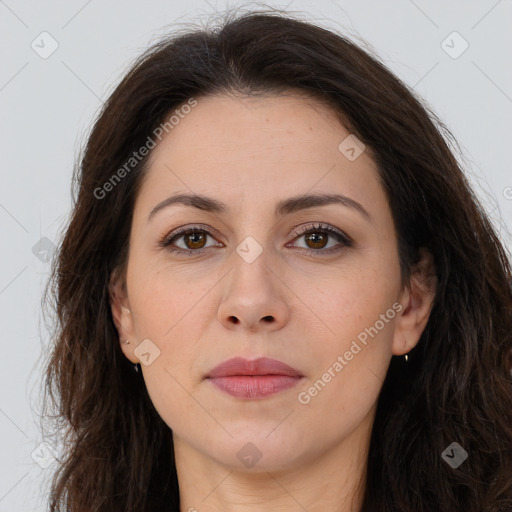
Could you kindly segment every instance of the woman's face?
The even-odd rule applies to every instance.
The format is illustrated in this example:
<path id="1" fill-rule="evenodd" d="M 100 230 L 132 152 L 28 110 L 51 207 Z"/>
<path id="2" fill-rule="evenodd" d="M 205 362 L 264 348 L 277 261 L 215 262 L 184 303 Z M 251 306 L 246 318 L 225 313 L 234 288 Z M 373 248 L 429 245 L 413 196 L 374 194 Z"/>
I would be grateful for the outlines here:
<path id="1" fill-rule="evenodd" d="M 176 447 L 231 467 L 265 470 L 299 467 L 320 457 L 368 440 L 378 395 L 392 355 L 406 353 L 415 345 L 426 323 L 428 304 L 401 287 L 396 233 L 386 197 L 377 179 L 377 170 L 368 150 L 363 151 L 327 107 L 301 96 L 253 98 L 218 95 L 198 98 L 196 106 L 173 127 L 152 152 L 149 169 L 136 200 L 130 237 L 125 296 L 118 287 L 114 295 L 113 311 L 125 355 L 133 362 L 141 362 L 146 387 L 158 412 L 172 430 Z M 278 366 L 238 368 L 236 376 L 207 377 L 213 368 L 234 356 L 245 359 L 272 358 L 294 368 L 296 376 L 286 376 Z M 175 202 L 159 207 L 164 201 L 181 194 L 207 197 L 208 201 Z M 177 229 L 197 230 L 196 234 L 177 234 Z M 170 242 L 165 248 L 160 243 L 164 238 Z M 328 196 L 340 199 L 323 201 Z"/>

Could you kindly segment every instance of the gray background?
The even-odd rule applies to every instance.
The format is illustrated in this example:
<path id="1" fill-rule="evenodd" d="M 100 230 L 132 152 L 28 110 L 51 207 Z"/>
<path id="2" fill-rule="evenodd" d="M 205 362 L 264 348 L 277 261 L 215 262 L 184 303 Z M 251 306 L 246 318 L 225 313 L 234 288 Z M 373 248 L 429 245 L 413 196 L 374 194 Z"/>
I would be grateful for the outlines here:
<path id="1" fill-rule="evenodd" d="M 189 22 L 204 22 L 212 12 L 239 5 L 250 8 L 258 5 L 192 0 L 136 2 L 132 1 L 68 0 L 36 1 L 0 0 L 0 38 L 3 49 L 0 68 L 1 155 L 0 226 L 3 239 L 0 272 L 1 353 L 0 394 L 0 512 L 46 511 L 43 484 L 52 474 L 52 456 L 39 431 L 40 356 L 49 339 L 40 312 L 41 293 L 48 274 L 52 245 L 57 242 L 71 207 L 71 171 L 78 151 L 100 107 L 136 55 L 172 27 Z M 510 231 L 512 215 L 512 174 L 510 170 L 509 138 L 512 121 L 512 0 L 434 1 L 419 0 L 365 1 L 350 0 L 292 1 L 278 2 L 269 1 L 267 5 L 310 14 L 313 21 L 341 31 L 352 38 L 363 38 L 395 73 L 428 102 L 460 142 L 464 155 L 463 164 L 509 250 L 512 246 Z M 58 44 L 57 51 L 47 56 L 53 45 Z"/>

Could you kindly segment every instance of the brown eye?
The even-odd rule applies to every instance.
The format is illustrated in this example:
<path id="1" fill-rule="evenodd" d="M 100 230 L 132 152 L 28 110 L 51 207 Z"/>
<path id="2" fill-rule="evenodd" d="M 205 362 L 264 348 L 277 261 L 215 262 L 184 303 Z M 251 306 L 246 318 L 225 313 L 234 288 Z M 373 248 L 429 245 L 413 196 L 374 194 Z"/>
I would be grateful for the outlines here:
<path id="1" fill-rule="evenodd" d="M 308 243 L 310 248 L 315 249 L 321 249 L 325 247 L 327 243 L 329 237 L 326 233 L 314 232 L 305 236 L 306 243 Z"/>
<path id="2" fill-rule="evenodd" d="M 212 235 L 207 230 L 198 228 L 188 228 L 180 229 L 167 236 L 159 242 L 160 246 L 168 249 L 170 252 L 181 253 L 189 255 L 196 253 L 200 254 L 202 250 L 216 245 L 215 244 L 206 245 L 209 237 L 213 239 Z M 217 246 L 221 246 L 223 244 L 218 244 Z"/>
<path id="3" fill-rule="evenodd" d="M 207 236 L 202 232 L 195 231 L 190 233 L 183 235 L 184 242 L 188 249 L 201 249 L 205 245 Z"/>
<path id="4" fill-rule="evenodd" d="M 308 226 L 300 231 L 296 240 L 304 240 L 302 247 L 305 251 L 310 253 L 327 254 L 338 252 L 344 248 L 353 246 L 353 242 L 351 238 L 346 235 L 342 232 L 329 225 L 321 224 L 314 226 Z"/>
<path id="5" fill-rule="evenodd" d="M 343 248 L 352 247 L 353 243 L 352 239 L 341 231 L 328 225 L 320 224 L 316 226 L 309 226 L 301 230 L 295 240 L 304 239 L 302 248 L 306 253 L 319 255 L 335 253 L 341 251 Z M 207 245 L 208 238 L 215 240 L 208 230 L 196 227 L 191 228 L 180 228 L 162 239 L 159 243 L 160 247 L 167 248 L 168 251 L 179 254 L 185 254 L 191 256 L 195 254 L 199 254 L 210 247 L 223 247 L 223 243 L 215 243 Z"/>

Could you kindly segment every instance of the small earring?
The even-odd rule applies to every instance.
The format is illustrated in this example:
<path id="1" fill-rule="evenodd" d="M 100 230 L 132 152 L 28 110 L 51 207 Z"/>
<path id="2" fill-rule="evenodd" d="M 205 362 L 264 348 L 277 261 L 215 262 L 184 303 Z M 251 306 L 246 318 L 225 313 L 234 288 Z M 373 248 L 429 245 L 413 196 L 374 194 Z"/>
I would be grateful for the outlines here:
<path id="1" fill-rule="evenodd" d="M 408 354 L 406 354 L 404 356 L 406 364 L 408 361 Z"/>
<path id="2" fill-rule="evenodd" d="M 135 372 L 139 372 L 139 368 L 140 366 L 137 362 L 135 365 L 134 363 L 134 368 Z"/>
<path id="3" fill-rule="evenodd" d="M 131 341 L 127 340 L 123 343 L 128 344 L 130 344 L 130 342 Z"/>

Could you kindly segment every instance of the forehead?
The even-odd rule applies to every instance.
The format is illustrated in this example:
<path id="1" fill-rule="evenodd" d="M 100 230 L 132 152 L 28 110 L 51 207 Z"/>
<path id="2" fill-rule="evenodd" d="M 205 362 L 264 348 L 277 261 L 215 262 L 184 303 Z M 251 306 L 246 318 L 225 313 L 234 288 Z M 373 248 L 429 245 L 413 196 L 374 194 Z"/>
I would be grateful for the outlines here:
<path id="1" fill-rule="evenodd" d="M 153 152 L 153 160 L 174 146 L 173 156 L 177 157 L 195 147 L 208 148 L 221 156 L 223 153 L 228 160 L 234 149 L 239 150 L 234 156 L 242 155 L 243 151 L 256 154 L 261 158 L 278 157 L 282 150 L 288 150 L 287 154 L 282 157 L 288 160 L 295 154 L 297 158 L 305 154 L 301 147 L 301 143 L 318 143 L 319 138 L 323 139 L 326 146 L 339 138 L 340 132 L 345 133 L 345 128 L 340 124 L 334 111 L 322 103 L 305 95 L 291 92 L 285 95 L 271 95 L 252 97 L 237 95 L 216 95 L 199 98 L 195 107 L 187 114 L 183 116 Z M 198 154 L 193 157 L 208 159 L 208 154 Z M 308 148 L 312 159 L 316 155 Z"/>
<path id="2" fill-rule="evenodd" d="M 266 197 L 306 194 L 311 191 L 336 192 L 349 196 L 360 202 L 376 201 L 376 195 L 383 193 L 378 189 L 376 165 L 367 150 L 353 160 L 348 159 L 339 147 L 351 134 L 340 122 L 335 112 L 323 103 L 304 95 L 292 93 L 285 95 L 257 97 L 218 95 L 198 98 L 197 103 L 161 140 L 151 154 L 147 173 L 140 193 L 142 202 L 149 197 L 154 201 L 176 192 L 202 193 L 211 196 L 230 197 L 257 205 Z"/>

